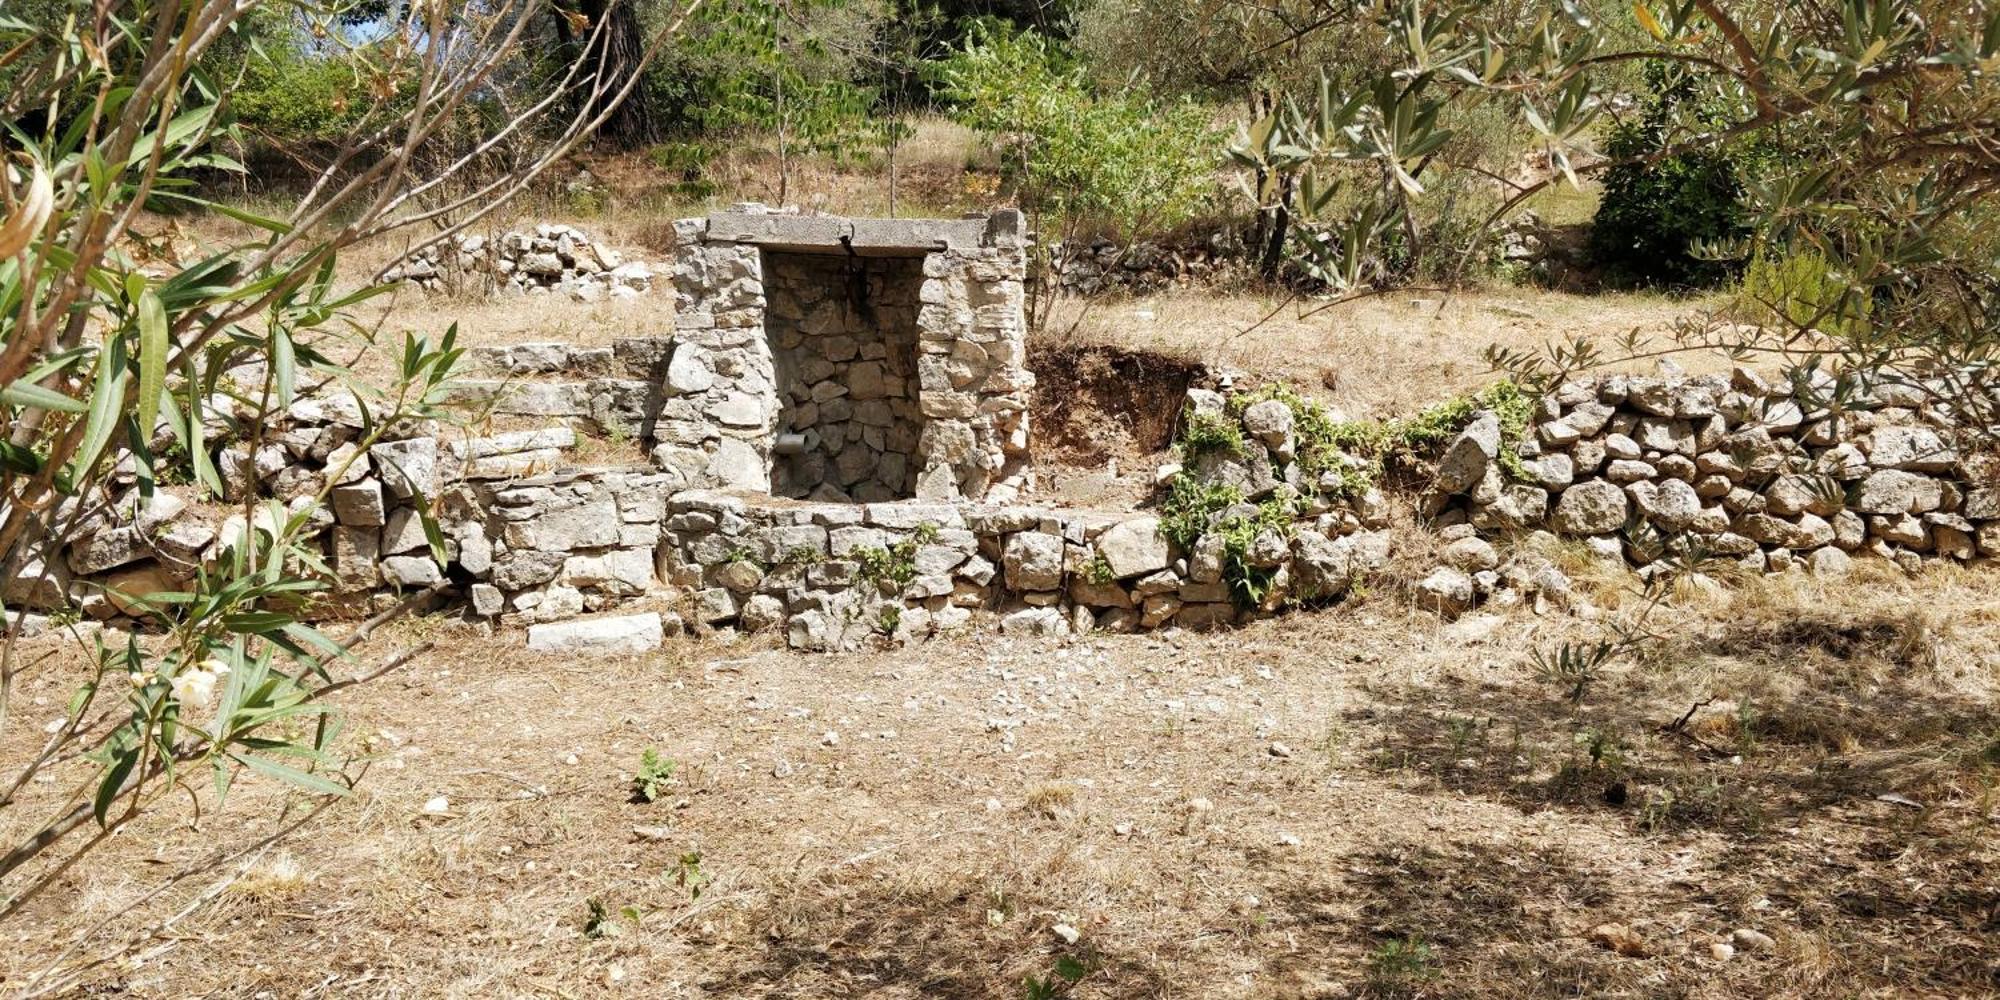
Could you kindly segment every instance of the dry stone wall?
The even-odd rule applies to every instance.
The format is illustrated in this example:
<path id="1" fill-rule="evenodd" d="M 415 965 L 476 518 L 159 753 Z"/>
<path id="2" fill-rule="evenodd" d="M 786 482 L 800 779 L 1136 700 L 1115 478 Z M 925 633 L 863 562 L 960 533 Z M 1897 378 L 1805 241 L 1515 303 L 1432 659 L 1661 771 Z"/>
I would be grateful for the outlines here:
<path id="1" fill-rule="evenodd" d="M 1773 382 L 1746 367 L 1725 375 L 1614 376 L 1568 383 L 1540 400 L 1520 442 L 1503 442 L 1498 416 L 1484 413 L 1451 444 L 1441 462 L 1431 504 L 1441 526 L 1464 522 L 1481 533 L 1545 530 L 1582 539 L 1598 552 L 1643 567 L 1678 549 L 1671 540 L 1686 538 L 1701 552 L 1737 560 L 1746 569 L 1775 572 L 1803 567 L 1819 573 L 1844 573 L 1853 557 L 1869 554 L 1913 570 L 1929 560 L 1965 561 L 2000 554 L 2000 462 L 1964 434 L 1948 404 L 1948 388 L 1890 376 L 1831 410 L 1832 377 L 1803 385 Z M 1514 448 L 1522 476 L 1508 475 L 1501 449 Z"/>
<path id="2" fill-rule="evenodd" d="M 1154 513 L 1077 511 L 969 501 L 817 502 L 697 487 L 668 470 L 564 468 L 576 434 L 559 425 L 476 437 L 415 424 L 365 447 L 358 406 L 339 395 L 300 400 L 255 446 L 228 443 L 215 456 L 232 491 L 302 511 L 324 486 L 330 499 L 310 523 L 330 569 L 336 606 L 369 607 L 433 586 L 477 616 L 541 626 L 648 600 L 680 608 L 661 622 L 624 622 L 611 631 L 542 629 L 544 642 L 621 649 L 685 627 L 775 633 L 799 649 L 832 650 L 989 624 L 1008 634 L 1046 635 L 1168 627 L 1217 628 L 1300 604 L 1336 600 L 1391 562 L 1385 499 L 1371 491 L 1347 501 L 1308 500 L 1291 481 L 1297 441 L 1271 399 L 1240 406 L 1195 389 L 1191 408 L 1230 416 L 1259 451 L 1209 471 L 1295 513 L 1273 522 L 1248 502 L 1221 511 L 1184 547 Z M 1574 538 L 1645 569 L 1679 536 L 1758 570 L 1840 573 L 1854 557 L 1876 555 L 1912 569 L 1929 560 L 1971 561 L 2000 553 L 2000 467 L 1958 437 L 1951 416 L 1923 386 L 1884 384 L 1838 415 L 1811 403 L 1820 390 L 1794 391 L 1741 369 L 1731 376 L 1614 377 L 1565 385 L 1539 401 L 1521 428 L 1482 412 L 1446 447 L 1425 504 L 1445 565 L 1415 585 L 1422 598 L 1449 612 L 1489 600 L 1568 601 L 1568 582 L 1546 561 L 1493 544 L 1503 537 L 1541 531 Z M 130 625 L 131 595 L 176 588 L 251 532 L 270 529 L 274 512 L 210 507 L 164 491 L 144 498 L 129 481 L 87 515 L 79 541 L 37 560 L 5 585 L 12 608 L 73 609 L 91 619 Z M 419 507 L 435 514 L 443 550 L 432 550 Z M 489 358 L 534 366 L 533 351 Z M 1235 585 L 1248 573 L 1260 583 L 1253 593 Z"/>
<path id="3" fill-rule="evenodd" d="M 620 337 L 609 347 L 582 347 L 550 341 L 474 348 L 469 353 L 468 377 L 455 381 L 450 390 L 454 400 L 500 416 L 550 418 L 611 435 L 652 442 L 659 420 L 699 420 L 699 410 L 676 398 L 665 377 L 674 344 L 669 337 Z"/>
<path id="4" fill-rule="evenodd" d="M 1201 244 L 1172 245 L 1150 242 L 1121 246 L 1105 239 L 1085 245 L 1051 246 L 1055 270 L 1051 277 L 1055 285 L 1068 294 L 1083 295 L 1150 293 L 1180 287 L 1220 282 L 1248 273 L 1242 262 L 1248 254 L 1227 234 L 1217 233 Z"/>
<path id="5" fill-rule="evenodd" d="M 335 608 L 370 608 L 430 589 L 481 617 L 536 627 L 543 648 L 638 649 L 681 627 L 776 633 L 799 649 L 845 650 L 880 637 L 907 639 L 991 622 L 1008 635 L 1215 627 L 1339 598 L 1390 564 L 1389 500 L 1374 485 L 1381 463 L 1329 452 L 1328 416 L 1269 386 L 1248 397 L 1194 388 L 1183 403 L 1212 446 L 1162 473 L 1180 489 L 1154 513 L 1046 509 L 1017 502 L 1030 486 L 1022 290 L 1025 262 L 1018 217 L 888 223 L 744 211 L 680 222 L 673 331 L 594 347 L 539 342 L 477 349 L 457 399 L 550 424 L 482 435 L 411 421 L 371 439 L 358 401 L 337 393 L 302 399 L 261 428 L 220 393 L 204 426 L 229 507 L 199 502 L 190 488 L 142 494 L 130 475 L 69 510 L 82 526 L 69 546 L 44 551 L 3 584 L 7 605 L 133 626 L 133 595 L 174 589 L 288 512 L 310 511 L 308 537 L 325 558 Z M 1831 381 L 1778 385 L 1743 367 L 1727 375 L 1612 376 L 1569 383 L 1505 412 L 1479 411 L 1446 445 L 1418 509 L 1445 564 L 1415 585 L 1425 601 L 1449 612 L 1491 600 L 1566 603 L 1568 581 L 1531 547 L 1494 544 L 1518 535 L 1564 535 L 1647 573 L 1661 559 L 1693 549 L 1760 571 L 1844 572 L 1853 558 L 1874 555 L 1906 567 L 2000 556 L 2000 462 L 1962 431 L 1942 386 L 1889 378 L 1831 408 Z M 578 426 L 632 437 L 651 450 L 648 468 L 574 468 Z M 573 628 L 561 623 L 645 599 L 680 612 Z"/>
<path id="6" fill-rule="evenodd" d="M 858 329 L 881 330 L 866 318 L 869 267 L 921 267 L 916 291 L 914 396 L 922 427 L 903 469 L 917 498 L 1007 500 L 1028 485 L 1027 421 L 1033 378 L 1025 369 L 1025 245 L 1017 212 L 970 220 L 877 220 L 795 216 L 743 205 L 735 212 L 676 222 L 676 320 L 668 387 L 698 402 L 703 420 L 659 422 L 656 464 L 704 485 L 771 493 L 780 425 L 790 398 L 777 367 L 778 338 L 794 327 L 782 313 L 807 309 L 780 294 L 777 321 L 771 324 L 773 288 L 800 286 L 784 275 L 805 255 L 829 256 L 842 273 L 864 276 L 823 290 L 811 307 L 831 317 L 833 296 Z M 814 382 L 812 391 L 830 393 L 844 385 L 851 400 L 853 372 L 833 372 Z M 858 456 L 834 480 L 853 472 L 857 485 L 869 479 Z M 873 439 L 857 420 L 842 431 L 842 452 L 849 434 Z M 880 289 L 891 302 L 901 296 L 901 278 Z M 900 265 L 867 265 L 875 258 L 904 260 Z M 883 455 L 893 421 L 881 429 Z M 850 365 L 866 363 L 858 349 Z"/>
<path id="7" fill-rule="evenodd" d="M 1003 634 L 1054 635 L 1167 627 L 1213 628 L 1279 609 L 1283 602 L 1275 598 L 1262 608 L 1240 606 L 1225 579 L 1220 548 L 1207 545 L 1182 553 L 1166 537 L 1156 516 L 963 503 L 824 504 L 774 502 L 727 492 L 687 491 L 671 497 L 661 560 L 667 582 L 689 593 L 698 625 L 781 632 L 792 647 L 813 650 L 851 649 L 877 636 L 905 640 L 968 627 L 979 615 L 994 615 Z M 1391 548 L 1386 530 L 1343 530 L 1338 518 L 1321 517 L 1259 540 L 1258 563 L 1329 600 L 1386 564 Z"/>
<path id="8" fill-rule="evenodd" d="M 497 236 L 458 234 L 443 243 L 427 247 L 401 261 L 383 275 L 388 282 L 407 282 L 430 292 L 474 288 L 503 296 L 532 297 L 559 293 L 582 302 L 636 298 L 652 289 L 653 270 L 641 262 L 625 262 L 617 252 L 596 242 L 584 231 L 564 225 L 540 224 L 531 232 L 509 231 Z"/>

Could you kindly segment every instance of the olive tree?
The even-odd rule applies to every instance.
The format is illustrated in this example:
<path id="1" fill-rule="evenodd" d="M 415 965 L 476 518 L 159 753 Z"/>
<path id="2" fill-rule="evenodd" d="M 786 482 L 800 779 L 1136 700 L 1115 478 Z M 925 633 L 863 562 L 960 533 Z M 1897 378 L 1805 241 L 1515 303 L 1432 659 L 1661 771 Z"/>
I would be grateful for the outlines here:
<path id="1" fill-rule="evenodd" d="M 1231 152 L 1240 164 L 1298 185 L 1301 225 L 1292 238 L 1295 254 L 1339 298 L 1370 293 L 1378 279 L 1370 265 L 1388 243 L 1424 240 L 1412 210 L 1439 172 L 1478 167 L 1455 161 L 1446 122 L 1451 109 L 1495 104 L 1522 121 L 1552 168 L 1538 180 L 1491 179 L 1505 194 L 1486 221 L 1497 224 L 1551 184 L 1578 185 L 1582 176 L 1722 149 L 1753 139 L 1770 149 L 1768 166 L 1744 183 L 1740 236 L 1695 247 L 1706 258 L 1822 260 L 1828 266 L 1809 280 L 1755 290 L 1758 323 L 1692 322 L 1668 343 L 1625 342 L 1612 351 L 1584 337 L 1540 352 L 1496 352 L 1494 362 L 1528 378 L 1551 379 L 1619 357 L 1697 347 L 1778 358 L 1833 399 L 1888 373 L 1921 373 L 1920 383 L 1981 424 L 1994 423 L 1992 371 L 2000 336 L 2000 283 L 1992 233 L 2000 184 L 2000 5 L 1984 0 L 1648 0 L 1636 3 L 1559 0 L 1498 6 L 1474 0 L 1387 0 L 1372 9 L 1381 38 L 1399 54 L 1393 69 L 1352 85 L 1335 76 L 1243 130 Z M 1660 136 L 1643 151 L 1584 164 L 1578 154 L 1604 126 L 1633 107 L 1634 66 L 1668 67 L 1698 113 L 1649 124 Z"/>
<path id="2" fill-rule="evenodd" d="M 39 733 L 16 732 L 24 607 L 60 608 L 72 598 L 54 554 L 115 513 L 143 509 L 170 478 L 222 489 L 211 455 L 218 424 L 257 434 L 309 389 L 348 393 L 363 415 L 363 449 L 399 420 L 440 416 L 457 347 L 453 332 L 382 338 L 347 313 L 383 288 L 343 286 L 335 266 L 342 249 L 404 229 L 421 245 L 443 239 L 494 209 L 600 125 L 637 78 L 631 58 L 617 75 L 575 66 L 546 93 L 500 114 L 494 82 L 512 72 L 524 32 L 550 12 L 543 0 L 432 0 L 398 5 L 357 32 L 343 0 L 296 0 L 285 9 L 351 69 L 355 114 L 346 133 L 299 155 L 311 172 L 285 212 L 265 216 L 207 200 L 197 181 L 238 171 L 229 93 L 247 67 L 206 58 L 237 40 L 254 5 L 232 0 L 45 0 L 20 16 L 0 15 L 0 351 L 0 571 L 7 613 L 0 662 L 0 791 L 0 920 L 11 916 L 118 829 L 173 802 L 213 810 L 243 774 L 279 781 L 310 801 L 343 796 L 356 778 L 327 695 L 402 663 L 414 649 L 365 665 L 356 650 L 384 615 L 336 639 L 307 620 L 325 571 L 310 526 L 325 491 L 288 506 L 246 496 L 239 533 L 183 572 L 176 589 L 111 595 L 142 626 L 121 637 L 68 628 L 84 667 L 58 720 Z M 192 264 L 163 263 L 140 254 L 149 212 L 179 209 L 226 214 L 247 234 L 204 249 Z M 338 347 L 347 361 L 372 350 L 389 354 L 395 375 L 385 384 L 358 379 L 332 357 Z M 485 123 L 479 134 L 439 152 L 437 138 L 469 113 Z M 498 144 L 532 142 L 533 153 L 496 170 L 483 156 Z M 606 30 L 570 12 L 579 35 Z"/>

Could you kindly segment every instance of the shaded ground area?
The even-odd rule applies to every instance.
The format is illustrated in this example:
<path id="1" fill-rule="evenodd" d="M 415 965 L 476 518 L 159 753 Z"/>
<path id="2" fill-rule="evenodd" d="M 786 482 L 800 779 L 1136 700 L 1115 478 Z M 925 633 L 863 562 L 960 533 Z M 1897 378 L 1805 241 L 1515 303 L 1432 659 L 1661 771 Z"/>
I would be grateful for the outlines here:
<path id="1" fill-rule="evenodd" d="M 111 933 L 76 951 L 86 958 L 185 910 L 164 933 L 134 937 L 122 957 L 83 972 L 87 990 L 136 996 L 1197 997 L 1496 997 L 1983 996 L 2000 994 L 2000 897 L 1994 874 L 2000 624 L 1979 572 L 1940 572 L 1915 582 L 1865 575 L 1835 591 L 1792 577 L 1675 604 L 1653 620 L 1672 639 L 1606 671 L 1574 706 L 1528 664 L 1532 644 L 1596 633 L 1577 619 L 1478 616 L 1442 624 L 1389 593 L 1228 633 L 1000 643 L 989 635 L 831 658 L 683 639 L 658 656 L 607 661 L 542 658 L 453 622 L 415 620 L 379 649 L 429 636 L 443 648 L 346 702 L 351 731 L 378 753 L 360 793 L 291 841 L 253 855 L 240 879 L 207 876 L 144 895 L 187 863 L 267 831 L 278 802 L 254 780 L 198 828 L 135 828 L 39 903 L 1 965 L 11 990 L 38 974 L 79 931 L 108 918 Z M 633 802 L 630 779 L 648 747 L 679 764 L 659 802 Z M 1626 957 L 1590 940 L 1601 923 L 1623 924 L 1640 944 Z M 1770 948 L 1713 954 L 1739 928 L 1770 936 Z M 58 690 L 48 676 L 21 703 Z"/>

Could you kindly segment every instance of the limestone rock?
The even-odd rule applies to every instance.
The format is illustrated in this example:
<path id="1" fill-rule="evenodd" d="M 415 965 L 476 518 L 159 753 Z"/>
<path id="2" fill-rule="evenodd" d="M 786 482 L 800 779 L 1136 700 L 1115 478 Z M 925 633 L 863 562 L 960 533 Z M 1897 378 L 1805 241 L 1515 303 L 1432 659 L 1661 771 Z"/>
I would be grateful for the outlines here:
<path id="1" fill-rule="evenodd" d="M 1456 615 L 1470 608 L 1475 600 L 1474 580 L 1463 570 L 1441 566 L 1416 584 L 1417 601 L 1422 606 L 1447 616 Z"/>
<path id="2" fill-rule="evenodd" d="M 1791 549 L 1804 550 L 1832 545 L 1835 540 L 1834 530 L 1828 522 L 1816 515 L 1802 514 L 1794 521 L 1763 513 L 1753 513 L 1740 516 L 1733 526 L 1737 532 L 1754 540 Z"/>
<path id="3" fill-rule="evenodd" d="M 1594 480 L 1575 485 L 1564 491 L 1557 503 L 1551 521 L 1552 527 L 1563 534 L 1596 535 L 1616 531 L 1624 526 L 1628 512 L 1628 501 L 1625 491 L 1610 483 Z"/>
<path id="4" fill-rule="evenodd" d="M 416 556 L 396 555 L 382 558 L 382 574 L 387 581 L 395 585 L 405 587 L 426 587 L 443 581 L 442 571 L 438 564 L 427 555 Z"/>
<path id="5" fill-rule="evenodd" d="M 650 612 L 646 614 L 573 620 L 559 623 L 530 625 L 526 644 L 532 650 L 598 653 L 627 653 L 646 652 L 660 647 L 663 642 L 664 630 L 660 614 Z"/>
<path id="6" fill-rule="evenodd" d="M 1918 474 L 1901 470 L 1885 469 L 1870 474 L 1862 481 L 1851 506 L 1855 511 L 1868 514 L 1898 514 L 1919 512 L 1936 508 L 1941 501 L 1941 490 L 1936 481 Z"/>
<path id="7" fill-rule="evenodd" d="M 1018 591 L 1052 591 L 1059 588 L 1062 580 L 1064 544 L 1060 536 L 1030 531 L 1016 532 L 1009 538 L 1003 551 L 1003 564 L 1008 588 Z"/>
<path id="8" fill-rule="evenodd" d="M 1488 466 L 1498 454 L 1501 442 L 1501 430 L 1498 416 L 1491 411 L 1479 411 L 1471 422 L 1446 449 L 1439 463 L 1435 487 L 1440 492 L 1448 494 L 1461 493 L 1479 484 L 1484 477 Z"/>
<path id="9" fill-rule="evenodd" d="M 1947 473 L 1957 464 L 1957 453 L 1932 429 L 1915 426 L 1880 427 L 1874 431 L 1867 453 L 1869 463 L 1879 468 Z"/>
<path id="10" fill-rule="evenodd" d="M 353 526 L 383 526 L 386 518 L 386 509 L 381 484 L 372 478 L 358 482 L 334 487 L 330 492 L 330 500 L 336 520 L 341 524 Z"/>
<path id="11" fill-rule="evenodd" d="M 744 630 L 750 632 L 761 632 L 775 627 L 783 623 L 785 619 L 783 602 L 771 595 L 760 594 L 752 597 L 745 601 L 741 610 L 739 620 Z"/>
<path id="12" fill-rule="evenodd" d="M 1690 527 L 1702 511 L 1701 499 L 1692 486 L 1680 480 L 1668 479 L 1658 483 L 1644 482 L 1634 483 L 1628 490 L 1642 515 L 1658 526 L 1672 530 L 1682 530 Z"/>
<path id="13" fill-rule="evenodd" d="M 19 569 L 0 584 L 0 597 L 4 597 L 5 603 L 16 608 L 51 609 L 63 607 L 68 603 L 68 592 L 71 581 L 71 572 L 62 562 L 34 555 L 23 561 Z"/>
<path id="14" fill-rule="evenodd" d="M 430 438 L 413 438 L 408 440 L 378 443 L 369 449 L 370 459 L 390 494 L 400 500 L 419 495 L 430 498 L 438 491 L 438 452 L 436 439 Z"/>
<path id="15" fill-rule="evenodd" d="M 1268 399 L 1252 404 L 1243 411 L 1242 419 L 1245 430 L 1268 447 L 1276 448 L 1291 436 L 1293 427 L 1293 415 L 1291 410 L 1282 400 Z"/>
<path id="16" fill-rule="evenodd" d="M 504 608 L 504 594 L 494 585 L 483 583 L 475 583 L 469 589 L 468 595 L 474 613 L 482 617 L 490 618 L 499 615 Z"/>
<path id="17" fill-rule="evenodd" d="M 80 575 L 99 573 L 148 558 L 151 554 L 136 524 L 105 529 L 71 544 L 67 554 L 67 562 L 71 570 Z"/>
<path id="18" fill-rule="evenodd" d="M 1498 554 L 1490 543 L 1476 536 L 1456 540 L 1446 545 L 1440 554 L 1446 563 L 1462 570 L 1473 571 L 1492 569 L 1499 564 Z"/>
<path id="19" fill-rule="evenodd" d="M 1808 569 L 1814 576 L 1825 577 L 1837 577 L 1846 575 L 1851 569 L 1851 560 L 1847 553 L 1836 547 L 1823 547 L 1813 551 L 1807 558 Z"/>

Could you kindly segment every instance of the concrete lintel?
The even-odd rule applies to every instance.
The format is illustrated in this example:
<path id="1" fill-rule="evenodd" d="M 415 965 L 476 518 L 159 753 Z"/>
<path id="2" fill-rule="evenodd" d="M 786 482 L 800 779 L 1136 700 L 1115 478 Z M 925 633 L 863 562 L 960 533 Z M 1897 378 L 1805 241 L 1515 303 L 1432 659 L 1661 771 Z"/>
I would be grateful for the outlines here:
<path id="1" fill-rule="evenodd" d="M 889 250 L 928 251 L 944 249 L 971 249 L 980 247 L 987 231 L 987 219 L 983 218 L 954 220 L 936 219 L 852 219 L 854 248 L 858 252 Z"/>
<path id="2" fill-rule="evenodd" d="M 834 216 L 805 216 L 727 212 L 706 217 L 706 239 L 711 242 L 733 242 L 786 251 L 841 252 L 851 246 L 855 253 L 877 256 L 990 246 L 996 233 L 993 221 L 986 217 L 963 219 L 851 219 Z"/>
<path id="3" fill-rule="evenodd" d="M 726 242 L 747 243 L 774 249 L 840 248 L 843 238 L 852 236 L 852 223 L 845 218 L 829 216 L 762 215 L 735 213 L 718 213 L 708 217 L 707 238 L 710 242 Z"/>

